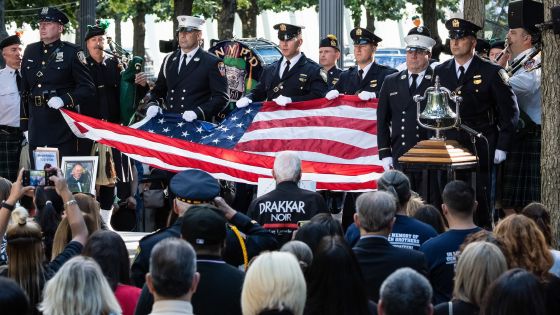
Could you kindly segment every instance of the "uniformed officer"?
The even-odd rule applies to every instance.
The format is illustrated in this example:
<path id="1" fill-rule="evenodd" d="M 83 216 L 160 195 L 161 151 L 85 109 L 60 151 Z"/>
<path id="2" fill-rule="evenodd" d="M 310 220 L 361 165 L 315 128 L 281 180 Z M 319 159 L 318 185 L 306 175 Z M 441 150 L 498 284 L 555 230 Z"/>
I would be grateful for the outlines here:
<path id="1" fill-rule="evenodd" d="M 505 41 L 497 40 L 493 42 L 492 42 L 490 46 L 489 57 L 490 61 L 491 61 L 504 67 L 507 65 L 507 62 L 510 58 L 509 52 L 505 51 L 504 52 L 505 46 Z M 499 60 L 495 60 L 499 57 L 497 56 L 500 56 Z"/>
<path id="2" fill-rule="evenodd" d="M 405 38 L 406 48 L 406 61 L 407 69 L 387 76 L 381 89 L 377 113 L 377 136 L 379 152 L 379 157 L 385 170 L 395 167 L 400 170 L 397 160 L 419 141 L 427 138 L 426 130 L 417 124 L 417 104 L 413 99 L 413 95 L 423 95 L 425 90 L 431 85 L 433 71 L 429 64 L 430 50 L 436 42 L 431 37 L 430 31 L 423 25 L 412 29 Z M 414 190 L 420 187 L 413 187 Z"/>
<path id="3" fill-rule="evenodd" d="M 6 178 L 12 182 L 16 180 L 17 176 L 22 137 L 22 134 L 19 128 L 20 124 L 20 99 L 21 77 L 20 71 L 22 59 L 22 43 L 18 35 L 13 35 L 6 38 L 0 42 L 0 48 L 6 67 L 0 70 L 0 102 L 0 145 L 2 149 L 0 152 L 0 177 Z"/>
<path id="4" fill-rule="evenodd" d="M 380 90 L 386 76 L 397 71 L 396 70 L 379 64 L 374 61 L 374 56 L 378 43 L 383 40 L 365 28 L 357 27 L 351 31 L 350 35 L 354 43 L 354 53 L 356 60 L 357 66 L 349 68 L 348 70 L 342 72 L 338 81 L 332 90 L 327 93 L 327 99 L 335 99 L 339 94 L 354 95 L 358 95 L 360 99 L 366 101 L 376 97 Z"/>
<path id="5" fill-rule="evenodd" d="M 147 116 L 154 117 L 160 110 L 159 106 L 166 106 L 167 110 L 176 113 L 182 113 L 183 120 L 190 122 L 196 119 L 210 121 L 215 114 L 227 105 L 228 99 L 227 81 L 225 75 L 225 65 L 221 59 L 203 50 L 200 46 L 202 38 L 202 26 L 206 23 L 203 19 L 191 16 L 178 16 L 178 29 L 177 29 L 179 49 L 165 57 L 156 82 L 150 97 L 151 106 L 147 109 Z"/>
<path id="6" fill-rule="evenodd" d="M 476 42 L 476 33 L 482 28 L 469 21 L 457 18 L 453 18 L 445 22 L 446 27 L 449 31 L 450 47 L 453 57 L 435 68 L 434 77 L 439 76 L 442 85 L 462 97 L 460 116 L 462 123 L 483 134 L 488 142 L 488 147 L 485 141 L 476 141 L 476 147 L 472 145 L 471 136 L 463 131 L 450 130 L 445 132 L 446 138 L 457 140 L 464 146 L 479 157 L 479 172 L 477 172 L 477 199 L 479 203 L 479 209 L 477 213 L 477 223 L 482 226 L 489 226 L 489 208 L 491 188 L 491 179 L 489 175 L 492 168 L 492 161 L 496 164 L 503 162 L 506 158 L 519 116 L 519 111 L 516 99 L 510 86 L 504 83 L 498 73 L 501 67 L 483 60 L 474 53 Z"/>
<path id="7" fill-rule="evenodd" d="M 305 56 L 300 50 L 303 41 L 301 31 L 305 27 L 285 23 L 275 24 L 274 29 L 278 31 L 279 44 L 282 55 L 281 59 L 265 67 L 257 85 L 249 94 L 243 97 L 236 102 L 237 108 L 242 108 L 247 106 L 254 101 L 263 101 L 267 100 L 272 101 L 281 106 L 285 106 L 290 103 L 303 101 L 325 97 L 324 96 L 327 90 L 327 75 L 321 68 L 321 66 Z"/>
<path id="8" fill-rule="evenodd" d="M 39 146 L 57 147 L 61 156 L 72 156 L 78 154 L 77 141 L 58 109 L 65 108 L 70 110 L 79 111 L 80 105 L 85 105 L 86 100 L 95 96 L 95 88 L 86 66 L 86 58 L 80 47 L 74 44 L 60 40 L 65 25 L 69 21 L 65 14 L 53 7 L 45 7 L 40 10 L 38 16 L 39 22 L 40 42 L 29 44 L 25 50 L 22 65 L 22 98 L 21 126 L 29 140 L 30 157 L 34 156 L 32 151 Z M 32 166 L 34 161 L 31 159 Z"/>
<path id="9" fill-rule="evenodd" d="M 230 225 L 227 233 L 225 247 L 221 257 L 228 263 L 237 266 L 244 264 L 245 260 L 249 260 L 264 250 L 275 250 L 278 245 L 273 235 L 247 216 L 232 209 L 219 197 L 220 187 L 217 180 L 207 173 L 197 169 L 190 169 L 176 174 L 170 181 L 169 188 L 176 196 L 173 202 L 173 211 L 179 218 L 169 227 L 158 231 L 145 237 L 140 240 L 136 255 L 131 267 L 131 277 L 135 286 L 142 287 L 145 275 L 149 268 L 149 256 L 154 245 L 163 239 L 170 237 L 180 237 L 183 214 L 187 212 L 189 208 L 195 205 L 199 206 L 214 205 L 223 212 Z M 238 236 L 243 238 L 244 246 L 242 246 L 238 237 L 230 226 L 233 226 L 246 236 Z M 245 255 L 243 247 L 247 250 Z"/>
<path id="10" fill-rule="evenodd" d="M 540 191 L 541 119 L 542 112 L 541 89 L 541 69 L 531 70 L 540 60 L 538 56 L 536 61 L 529 62 L 516 71 L 508 81 L 517 97 L 520 113 L 519 123 L 517 127 L 518 132 L 514 135 L 510 152 L 502 170 L 503 175 L 502 190 L 502 206 L 505 211 L 510 213 L 514 210 L 520 210 L 529 203 L 535 201 L 540 201 Z M 509 3 L 508 20 L 510 29 L 507 36 L 509 50 L 513 59 L 512 64 L 517 62 L 535 50 L 535 45 L 540 39 L 540 31 L 535 25 L 543 22 L 543 4 L 539 2 L 523 0 Z"/>
<path id="11" fill-rule="evenodd" d="M 319 47 L 319 62 L 327 74 L 327 82 L 329 90 L 332 89 L 338 80 L 342 70 L 338 68 L 336 64 L 339 59 L 341 55 L 336 36 L 332 34 L 328 34 L 325 38 L 321 39 Z"/>

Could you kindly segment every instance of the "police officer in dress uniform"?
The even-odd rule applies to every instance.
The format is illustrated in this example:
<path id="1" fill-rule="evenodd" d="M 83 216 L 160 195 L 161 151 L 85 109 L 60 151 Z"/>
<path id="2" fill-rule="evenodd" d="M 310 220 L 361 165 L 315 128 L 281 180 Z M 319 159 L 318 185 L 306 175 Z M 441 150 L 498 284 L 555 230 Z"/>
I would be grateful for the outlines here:
<path id="1" fill-rule="evenodd" d="M 332 89 L 338 80 L 342 70 L 338 68 L 336 64 L 339 59 L 341 55 L 336 36 L 332 34 L 328 34 L 325 38 L 321 39 L 319 47 L 319 62 L 322 67 L 327 74 L 327 82 L 329 90 Z"/>
<path id="2" fill-rule="evenodd" d="M 40 42 L 29 44 L 25 50 L 22 65 L 22 94 L 21 127 L 28 138 L 31 161 L 33 166 L 33 151 L 37 147 L 42 146 L 57 147 L 61 156 L 72 156 L 78 153 L 77 140 L 65 121 L 59 109 L 63 108 L 75 111 L 79 111 L 82 106 L 87 106 L 85 101 L 95 96 L 95 88 L 90 75 L 86 66 L 86 58 L 80 47 L 74 44 L 60 40 L 65 25 L 69 20 L 62 12 L 53 7 L 45 7 L 40 10 L 38 16 L 39 22 Z"/>
<path id="3" fill-rule="evenodd" d="M 247 216 L 230 208 L 221 198 L 215 198 L 219 195 L 220 189 L 219 182 L 206 172 L 196 169 L 191 169 L 176 174 L 170 181 L 169 188 L 176 197 L 173 201 L 173 210 L 179 217 L 171 226 L 146 236 L 140 240 L 136 255 L 131 267 L 131 277 L 135 286 L 142 287 L 149 268 L 149 258 L 152 248 L 160 241 L 169 237 L 180 237 L 183 215 L 193 206 L 211 206 L 216 205 L 225 215 L 229 223 L 224 251 L 222 253 L 222 258 L 231 265 L 238 266 L 244 263 L 243 251 L 239 240 L 230 226 L 234 226 L 245 235 L 244 242 L 249 260 L 264 250 L 275 250 L 278 245 L 273 235 Z"/>
<path id="4" fill-rule="evenodd" d="M 424 25 L 412 29 L 405 38 L 406 48 L 406 59 L 407 69 L 387 76 L 381 89 L 377 113 L 377 134 L 379 153 L 379 157 L 385 170 L 392 168 L 400 169 L 398 159 L 418 142 L 427 138 L 427 131 L 417 124 L 417 104 L 413 99 L 413 95 L 423 95 L 425 90 L 431 85 L 433 71 L 429 64 L 430 51 L 436 41 L 431 38 L 430 31 Z M 413 173 L 408 173 L 412 186 L 412 190 L 418 191 L 422 174 Z"/>
<path id="5" fill-rule="evenodd" d="M 3 39 L 0 43 L 0 48 L 6 67 L 0 70 L 0 102 L 0 148 L 0 177 L 4 177 L 11 181 L 15 181 L 17 176 L 20 152 L 21 148 L 22 134 L 19 128 L 20 124 L 20 100 L 21 78 L 20 70 L 22 59 L 22 43 L 18 35 L 13 35 Z"/>
<path id="6" fill-rule="evenodd" d="M 357 27 L 351 31 L 350 35 L 354 43 L 354 54 L 356 59 L 357 65 L 346 70 L 341 73 L 340 77 L 333 90 L 329 91 L 326 96 L 327 99 L 335 99 L 339 94 L 354 95 L 358 95 L 360 99 L 366 101 L 376 97 L 380 90 L 386 76 L 397 71 L 395 69 L 377 64 L 374 60 L 374 56 L 378 43 L 383 40 L 368 30 L 364 28 Z"/>
<path id="7" fill-rule="evenodd" d="M 211 121 L 213 116 L 227 105 L 228 99 L 227 81 L 225 75 L 225 66 L 221 59 L 203 50 L 200 46 L 202 38 L 202 27 L 205 21 L 199 18 L 191 16 L 178 16 L 178 39 L 179 49 L 165 57 L 156 82 L 150 97 L 151 106 L 147 109 L 147 116 L 154 117 L 160 110 L 160 106 L 166 105 L 166 109 L 175 113 L 181 113 L 184 120 L 191 123 L 195 119 Z"/>
<path id="8" fill-rule="evenodd" d="M 303 41 L 301 31 L 304 27 L 285 23 L 275 24 L 274 29 L 278 31 L 279 44 L 282 55 L 281 59 L 265 67 L 257 85 L 249 94 L 243 97 L 236 102 L 237 108 L 242 108 L 247 106 L 254 101 L 261 101 L 270 100 L 281 106 L 285 106 L 290 103 L 303 101 L 325 97 L 324 96 L 327 90 L 327 76 L 321 66 L 305 56 L 300 50 Z"/>
<path id="9" fill-rule="evenodd" d="M 519 111 L 516 98 L 510 86 L 501 79 L 498 73 L 501 67 L 484 60 L 477 56 L 474 52 L 476 44 L 476 34 L 481 28 L 469 21 L 457 18 L 453 18 L 445 22 L 446 27 L 449 31 L 450 47 L 453 58 L 437 66 L 434 71 L 434 77 L 439 76 L 442 85 L 462 97 L 460 116 L 462 123 L 483 134 L 488 141 L 488 148 L 485 141 L 477 141 L 474 147 L 470 135 L 463 131 L 452 130 L 444 132 L 447 138 L 456 140 L 479 157 L 477 177 L 477 198 L 479 206 L 476 216 L 478 226 L 489 226 L 490 222 L 489 208 L 490 204 L 492 160 L 495 165 L 503 162 L 506 158 L 519 116 Z"/>

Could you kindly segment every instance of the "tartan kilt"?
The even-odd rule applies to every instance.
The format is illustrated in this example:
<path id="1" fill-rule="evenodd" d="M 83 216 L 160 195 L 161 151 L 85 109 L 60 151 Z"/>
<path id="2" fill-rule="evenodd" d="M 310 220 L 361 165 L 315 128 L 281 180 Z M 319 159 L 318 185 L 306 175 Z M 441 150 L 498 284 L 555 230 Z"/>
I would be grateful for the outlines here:
<path id="1" fill-rule="evenodd" d="M 541 136 L 540 132 L 532 132 L 524 135 L 515 137 L 512 144 L 511 149 L 504 163 L 502 171 L 502 208 L 508 209 L 509 208 L 521 209 L 533 201 L 540 202 L 541 182 L 540 164 L 541 148 Z"/>
<path id="2" fill-rule="evenodd" d="M 9 134 L 2 131 L 0 131 L 0 177 L 6 178 L 12 182 L 17 179 L 21 147 L 22 135 L 20 132 L 10 132 Z"/>

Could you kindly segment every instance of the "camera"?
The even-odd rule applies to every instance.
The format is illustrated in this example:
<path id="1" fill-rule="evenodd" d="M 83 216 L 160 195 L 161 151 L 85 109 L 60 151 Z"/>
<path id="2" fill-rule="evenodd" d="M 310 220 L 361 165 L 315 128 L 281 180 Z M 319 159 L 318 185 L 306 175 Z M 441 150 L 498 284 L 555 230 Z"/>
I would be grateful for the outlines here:
<path id="1" fill-rule="evenodd" d="M 46 171 L 44 170 L 24 170 L 22 178 L 23 186 L 35 186 L 33 187 L 42 186 L 54 186 L 54 181 L 49 180 L 50 176 L 57 175 L 57 173 L 55 169 Z"/>

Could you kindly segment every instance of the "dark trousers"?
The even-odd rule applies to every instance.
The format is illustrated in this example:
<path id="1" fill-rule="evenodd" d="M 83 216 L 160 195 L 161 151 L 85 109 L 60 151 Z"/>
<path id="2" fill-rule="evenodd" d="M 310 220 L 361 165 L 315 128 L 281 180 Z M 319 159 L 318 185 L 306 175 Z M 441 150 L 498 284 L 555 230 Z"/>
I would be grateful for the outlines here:
<path id="1" fill-rule="evenodd" d="M 13 182 L 17 179 L 22 138 L 22 134 L 19 128 L 7 126 L 0 126 L 0 177 L 3 177 Z"/>

